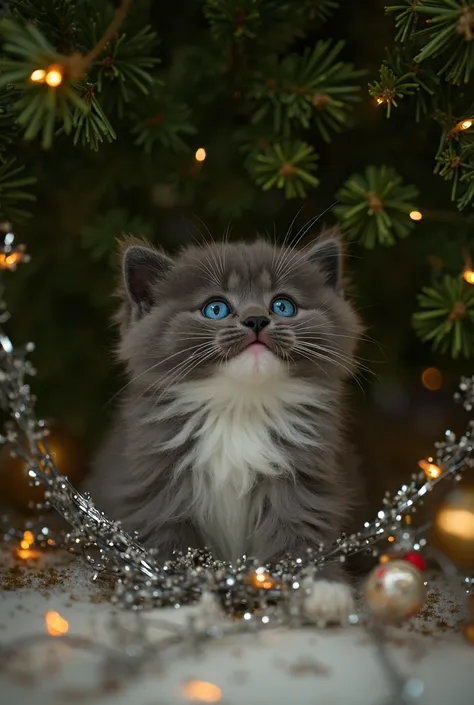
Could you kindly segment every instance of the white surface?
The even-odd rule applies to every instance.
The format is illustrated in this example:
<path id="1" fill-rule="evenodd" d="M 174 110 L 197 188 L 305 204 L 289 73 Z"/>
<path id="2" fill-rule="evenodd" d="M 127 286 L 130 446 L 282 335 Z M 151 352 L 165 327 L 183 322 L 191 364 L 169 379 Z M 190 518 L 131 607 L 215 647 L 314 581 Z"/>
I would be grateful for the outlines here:
<path id="1" fill-rule="evenodd" d="M 193 702 L 184 694 L 186 683 L 191 680 L 208 681 L 221 687 L 223 705 L 264 705 L 268 704 L 317 705 L 385 705 L 388 689 L 370 638 L 361 627 L 324 630 L 310 629 L 270 631 L 256 635 L 241 635 L 213 641 L 193 652 L 192 644 L 171 648 L 155 656 L 144 674 L 136 678 L 122 677 L 111 692 L 101 692 L 101 659 L 89 650 L 74 650 L 58 637 L 22 649 L 13 660 L 1 656 L 0 689 L 2 705 L 61 705 L 73 703 L 128 705 L 170 705 Z M 391 652 L 405 673 L 424 680 L 425 690 L 419 705 L 468 705 L 474 701 L 474 646 L 467 646 L 459 631 L 460 613 L 446 588 L 435 582 L 432 589 L 442 591 L 426 609 L 426 619 L 415 619 L 403 629 L 391 631 Z M 0 595 L 0 643 L 3 647 L 19 637 L 45 633 L 44 613 L 55 609 L 69 622 L 71 635 L 93 636 L 94 640 L 116 644 L 128 637 L 110 629 L 111 616 L 118 615 L 118 624 L 133 627 L 135 615 L 115 609 L 105 601 L 99 602 L 100 592 L 96 586 L 91 588 L 89 573 L 74 559 L 70 566 L 57 569 L 60 585 L 49 587 L 45 576 L 29 569 L 31 585 L 5 590 Z M 156 610 L 146 615 L 147 621 L 165 620 L 182 626 L 195 608 L 178 609 Z M 4 553 L 4 569 L 0 574 L 0 586 L 13 587 Z M 157 639 L 161 632 L 151 625 L 149 632 Z"/>

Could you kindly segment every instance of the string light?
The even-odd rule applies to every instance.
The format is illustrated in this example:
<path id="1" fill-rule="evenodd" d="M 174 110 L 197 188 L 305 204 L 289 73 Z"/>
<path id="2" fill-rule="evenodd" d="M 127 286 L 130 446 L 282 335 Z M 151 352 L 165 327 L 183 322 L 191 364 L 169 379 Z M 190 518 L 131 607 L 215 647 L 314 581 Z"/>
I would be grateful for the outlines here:
<path id="1" fill-rule="evenodd" d="M 45 82 L 51 87 L 57 87 L 62 83 L 63 79 L 63 75 L 61 67 L 57 66 L 53 66 L 48 69 L 45 78 Z"/>
<path id="2" fill-rule="evenodd" d="M 41 554 L 40 551 L 37 551 L 31 548 L 35 540 L 33 533 L 30 531 L 26 531 L 23 533 L 23 537 L 20 543 L 20 548 L 16 549 L 16 554 L 20 559 L 25 560 L 34 558 L 38 558 Z"/>
<path id="3" fill-rule="evenodd" d="M 206 159 L 207 155 L 206 150 L 202 147 L 198 148 L 195 154 L 195 158 L 197 162 L 202 162 Z"/>
<path id="4" fill-rule="evenodd" d="M 470 269 L 465 269 L 463 272 L 463 277 L 465 281 L 469 284 L 474 284 L 474 271 Z"/>
<path id="5" fill-rule="evenodd" d="M 45 620 L 46 626 L 48 633 L 52 636 L 61 636 L 67 633 L 69 629 L 69 624 L 58 612 L 54 611 L 48 611 L 45 615 Z"/>
<path id="6" fill-rule="evenodd" d="M 34 542 L 34 536 L 32 532 L 30 531 L 25 531 L 23 535 L 23 539 L 20 541 L 20 545 L 22 549 L 28 549 Z"/>
<path id="7" fill-rule="evenodd" d="M 442 375 L 439 369 L 432 367 L 424 369 L 421 375 L 421 381 L 424 387 L 430 391 L 436 391 L 440 389 L 442 385 L 443 380 Z"/>
<path id="8" fill-rule="evenodd" d="M 21 261 L 23 257 L 23 253 L 19 252 L 15 252 L 8 254 L 0 253 L 0 269 L 11 269 L 15 268 L 17 264 Z"/>
<path id="9" fill-rule="evenodd" d="M 421 212 L 416 210 L 414 210 L 409 213 L 409 217 L 413 220 L 415 221 L 419 221 L 422 220 L 423 216 Z"/>
<path id="10" fill-rule="evenodd" d="M 216 703 L 220 701 L 222 697 L 222 691 L 218 686 L 212 683 L 203 681 L 191 680 L 183 688 L 183 693 L 186 698 L 193 701 L 211 703 Z"/>
<path id="11" fill-rule="evenodd" d="M 251 572 L 248 578 L 247 582 L 256 588 L 261 589 L 270 589 L 276 586 L 276 581 L 264 567 L 260 567 Z"/>
<path id="12" fill-rule="evenodd" d="M 46 71 L 42 69 L 37 69 L 31 73 L 30 78 L 31 82 L 43 83 L 45 79 L 46 75 Z"/>
<path id="13" fill-rule="evenodd" d="M 442 470 L 439 466 L 435 464 L 432 457 L 429 457 L 427 460 L 423 459 L 419 461 L 418 466 L 424 471 L 426 475 L 429 479 L 436 479 L 441 476 Z"/>
<path id="14" fill-rule="evenodd" d="M 376 98 L 376 102 L 379 106 L 380 105 L 384 102 L 384 99 L 380 96 Z"/>
<path id="15" fill-rule="evenodd" d="M 470 128 L 474 125 L 474 118 L 467 118 L 459 122 L 452 128 L 448 134 L 451 136 Z"/>

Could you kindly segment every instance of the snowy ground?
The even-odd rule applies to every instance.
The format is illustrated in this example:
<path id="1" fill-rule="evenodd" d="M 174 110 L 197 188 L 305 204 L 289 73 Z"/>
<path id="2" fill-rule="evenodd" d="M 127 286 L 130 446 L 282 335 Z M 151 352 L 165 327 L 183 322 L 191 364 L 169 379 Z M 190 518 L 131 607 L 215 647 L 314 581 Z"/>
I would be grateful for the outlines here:
<path id="1" fill-rule="evenodd" d="M 147 668 L 139 676 L 126 673 L 122 665 L 104 673 L 104 656 L 89 644 L 127 645 L 130 654 L 143 645 L 144 622 L 137 626 L 136 615 L 115 609 L 108 601 L 107 590 L 90 583 L 90 575 L 77 559 L 42 557 L 38 562 L 11 560 L 11 554 L 0 553 L 0 698 L 2 705 L 61 705 L 77 703 L 92 705 L 170 705 L 194 702 L 219 702 L 225 705 L 294 705 L 387 705 L 388 688 L 371 640 L 362 627 L 328 629 L 272 630 L 265 633 L 228 637 L 197 646 L 192 642 L 166 648 L 155 647 Z M 424 690 L 418 705 L 468 705 L 474 702 L 474 648 L 463 640 L 461 612 L 449 588 L 435 575 L 431 580 L 428 602 L 423 614 L 404 627 L 389 632 L 390 650 L 403 673 L 423 680 Z M 195 607 L 154 611 L 146 615 L 147 632 L 156 644 L 186 622 Z M 69 624 L 68 636 L 76 639 L 77 648 L 71 647 L 64 639 L 52 637 L 35 642 L 34 638 L 46 633 L 45 614 L 56 610 Z M 2 650 L 24 637 L 23 645 L 13 654 Z M 160 624 L 164 619 L 171 627 L 163 630 Z"/>

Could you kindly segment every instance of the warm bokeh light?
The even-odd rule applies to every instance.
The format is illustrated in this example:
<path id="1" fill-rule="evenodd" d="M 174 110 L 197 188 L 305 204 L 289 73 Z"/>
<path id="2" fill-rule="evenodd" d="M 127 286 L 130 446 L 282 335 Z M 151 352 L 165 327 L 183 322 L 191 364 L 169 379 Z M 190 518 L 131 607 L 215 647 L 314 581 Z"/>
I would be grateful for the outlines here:
<path id="1" fill-rule="evenodd" d="M 395 541 L 395 537 L 393 536 L 389 536 L 388 539 L 389 542 L 393 542 Z"/>
<path id="2" fill-rule="evenodd" d="M 421 382 L 425 388 L 431 391 L 436 391 L 440 389 L 442 385 L 443 380 L 442 375 L 439 369 L 432 367 L 424 369 L 421 376 Z"/>
<path id="3" fill-rule="evenodd" d="M 247 582 L 254 587 L 260 589 L 270 589 L 276 586 L 276 580 L 271 576 L 269 572 L 262 568 L 258 568 L 258 569 L 250 574 L 248 578 Z"/>
<path id="4" fill-rule="evenodd" d="M 205 149 L 201 147 L 202 148 L 197 149 L 195 156 L 196 161 L 201 162 L 203 162 L 206 158 L 207 154 Z"/>
<path id="5" fill-rule="evenodd" d="M 61 72 L 60 67 L 51 67 L 46 74 L 45 78 L 45 82 L 51 87 L 57 87 L 62 83 L 63 77 L 62 70 Z"/>
<path id="6" fill-rule="evenodd" d="M 474 284 L 474 271 L 470 269 L 465 269 L 463 273 L 463 277 L 466 282 L 470 284 Z"/>
<path id="7" fill-rule="evenodd" d="M 52 636 L 61 636 L 67 633 L 69 629 L 69 624 L 58 612 L 54 611 L 48 611 L 45 615 L 45 620 L 46 626 L 48 633 Z"/>
<path id="8" fill-rule="evenodd" d="M 423 459 L 419 461 L 418 466 L 424 471 L 426 475 L 429 479 L 435 479 L 439 477 L 442 473 L 442 469 L 437 465 L 433 462 L 433 458 L 428 458 L 427 460 Z"/>
<path id="9" fill-rule="evenodd" d="M 474 541 L 474 513 L 467 509 L 451 507 L 446 507 L 439 512 L 436 520 L 437 528 L 447 534 L 453 537 L 462 539 L 468 541 Z"/>
<path id="10" fill-rule="evenodd" d="M 38 82 L 43 83 L 45 79 L 46 73 L 46 71 L 42 69 L 38 69 L 34 71 L 33 71 L 30 76 L 30 80 L 33 82 Z"/>
<path id="11" fill-rule="evenodd" d="M 417 210 L 414 210 L 409 213 L 409 216 L 412 220 L 416 221 L 418 221 L 422 220 L 423 216 L 421 212 Z"/>
<path id="12" fill-rule="evenodd" d="M 383 103 L 384 102 L 383 98 L 379 97 L 377 97 L 376 100 L 377 104 L 379 104 L 379 105 Z"/>
<path id="13" fill-rule="evenodd" d="M 199 702 L 210 703 L 218 703 L 222 698 L 222 691 L 218 686 L 212 683 L 203 681 L 193 680 L 185 684 L 183 688 L 183 695 L 190 700 Z"/>
<path id="14" fill-rule="evenodd" d="M 19 548 L 21 549 L 17 549 L 16 554 L 19 558 L 23 560 L 36 559 L 40 557 L 41 556 L 41 552 L 33 549 L 23 549 Z"/>
<path id="15" fill-rule="evenodd" d="M 22 259 L 24 253 L 18 252 L 14 252 L 9 254 L 0 253 L 0 269 L 11 269 L 15 267 Z"/>
<path id="16" fill-rule="evenodd" d="M 379 557 L 379 563 L 382 564 L 388 563 L 390 560 L 390 556 L 386 554 L 381 554 Z"/>
<path id="17" fill-rule="evenodd" d="M 466 130 L 470 128 L 473 124 L 473 120 L 469 119 L 462 121 L 460 126 L 462 130 Z"/>
<path id="18" fill-rule="evenodd" d="M 20 541 L 20 545 L 22 549 L 28 549 L 34 542 L 34 536 L 32 532 L 30 531 L 25 531 L 23 535 L 23 539 Z"/>

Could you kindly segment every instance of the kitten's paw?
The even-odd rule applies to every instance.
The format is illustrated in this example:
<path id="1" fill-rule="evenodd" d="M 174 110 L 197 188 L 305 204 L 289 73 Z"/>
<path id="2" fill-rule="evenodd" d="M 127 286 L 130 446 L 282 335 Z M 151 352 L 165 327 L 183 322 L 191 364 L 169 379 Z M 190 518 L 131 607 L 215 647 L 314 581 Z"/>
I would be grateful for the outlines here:
<path id="1" fill-rule="evenodd" d="M 346 584 L 342 582 L 323 580 L 314 580 L 310 589 L 310 593 L 305 599 L 304 605 L 305 611 L 308 617 L 317 622 L 323 624 L 346 624 L 349 615 L 355 611 L 355 607 L 352 589 Z"/>

